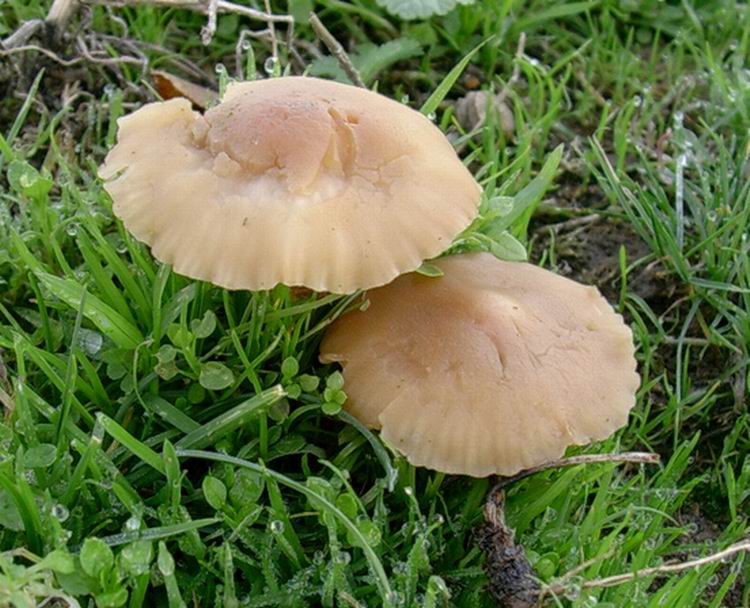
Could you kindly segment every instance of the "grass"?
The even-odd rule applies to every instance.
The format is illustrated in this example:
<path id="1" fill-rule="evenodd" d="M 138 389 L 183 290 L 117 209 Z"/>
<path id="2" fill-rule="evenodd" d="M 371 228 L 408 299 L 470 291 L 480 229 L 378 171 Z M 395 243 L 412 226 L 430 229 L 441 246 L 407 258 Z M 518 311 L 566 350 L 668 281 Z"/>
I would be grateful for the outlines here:
<path id="1" fill-rule="evenodd" d="M 415 469 L 337 406 L 346 389 L 335 369 L 317 364 L 317 344 L 328 323 L 356 303 L 354 297 L 294 296 L 284 286 L 265 293 L 228 292 L 173 274 L 116 222 L 95 171 L 115 136 L 115 120 L 150 97 L 137 64 L 83 64 L 77 93 L 61 104 L 61 68 L 35 54 L 0 55 L 0 215 L 0 434 L 0 605 L 32 606 L 49 598 L 77 598 L 81 605 L 112 606 L 491 606 L 481 554 L 473 538 L 490 482 Z M 750 490 L 750 418 L 748 411 L 750 344 L 750 160 L 749 8 L 732 0 L 674 2 L 601 0 L 560 4 L 534 0 L 479 3 L 424 22 L 400 22 L 369 1 L 320 0 L 314 7 L 331 31 L 346 44 L 380 91 L 428 111 L 464 145 L 462 154 L 486 190 L 482 219 L 455 247 L 489 247 L 506 257 L 526 244 L 537 262 L 578 279 L 603 259 L 610 278 L 598 284 L 634 328 L 643 383 L 629 426 L 605 442 L 572 453 L 650 450 L 662 455 L 661 467 L 599 464 L 542 472 L 510 488 L 506 516 L 542 582 L 566 588 L 546 605 L 583 608 L 748 606 L 750 569 L 744 556 L 669 575 L 652 574 L 612 587 L 585 587 L 595 579 L 713 553 L 747 537 Z M 200 46 L 201 15 L 147 6 L 109 11 L 95 7 L 86 28 L 135 40 L 152 66 L 172 70 L 189 60 L 212 80 L 217 62 L 235 75 L 235 46 L 244 20 L 223 15 L 211 46 Z M 516 126 L 510 135 L 491 117 L 477 136 L 462 133 L 450 103 L 471 88 L 472 77 L 484 89 L 504 90 Z M 47 3 L 8 0 L 0 9 L 0 36 L 45 13 Z M 259 40 L 240 52 L 242 65 L 263 72 L 269 48 Z M 452 87 L 447 76 L 477 46 Z M 303 16 L 309 5 L 291 1 L 289 9 Z M 311 41 L 311 31 L 301 22 L 297 36 Z M 523 56 L 515 56 L 521 34 L 526 38 Z M 515 66 L 519 78 L 506 88 Z"/>

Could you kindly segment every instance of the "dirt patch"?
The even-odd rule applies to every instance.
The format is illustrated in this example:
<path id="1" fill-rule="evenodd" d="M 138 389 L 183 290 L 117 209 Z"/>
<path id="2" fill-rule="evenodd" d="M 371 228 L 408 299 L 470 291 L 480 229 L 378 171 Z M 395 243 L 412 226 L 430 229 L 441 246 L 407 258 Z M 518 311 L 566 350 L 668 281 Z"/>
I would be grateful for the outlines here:
<path id="1" fill-rule="evenodd" d="M 646 257 L 650 252 L 648 245 L 641 239 L 629 225 L 621 221 L 596 214 L 581 216 L 555 223 L 533 222 L 531 226 L 531 259 L 538 262 L 545 256 L 559 274 L 583 283 L 595 285 L 612 304 L 619 300 L 622 278 L 620 268 L 620 251 L 624 246 L 628 264 Z M 637 265 L 627 276 L 627 289 L 642 298 L 657 312 L 664 310 L 673 302 L 679 291 L 679 285 L 671 276 L 660 261 Z M 588 202 L 596 202 L 595 197 Z"/>

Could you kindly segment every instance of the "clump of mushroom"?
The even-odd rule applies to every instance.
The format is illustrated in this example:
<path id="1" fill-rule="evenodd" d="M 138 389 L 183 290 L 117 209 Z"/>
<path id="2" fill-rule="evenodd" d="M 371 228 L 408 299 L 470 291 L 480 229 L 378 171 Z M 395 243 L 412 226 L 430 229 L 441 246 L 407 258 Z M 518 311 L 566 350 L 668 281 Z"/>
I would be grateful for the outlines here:
<path id="1" fill-rule="evenodd" d="M 367 425 L 381 429 L 381 436 L 405 455 L 411 463 L 446 472 L 482 477 L 492 474 L 510 475 L 561 456 L 567 446 L 604 439 L 625 424 L 639 385 L 631 331 L 594 287 L 587 287 L 530 264 L 500 261 L 490 254 L 474 253 L 443 258 L 434 262 L 444 274 L 436 279 L 413 273 L 368 293 L 369 308 L 344 315 L 329 329 L 321 345 L 321 361 L 341 363 L 348 395 L 347 410 Z"/>
<path id="2" fill-rule="evenodd" d="M 184 98 L 150 104 L 119 120 L 118 142 L 99 171 L 113 200 L 113 211 L 136 237 L 151 246 L 155 258 L 173 265 L 176 272 L 232 289 L 269 289 L 279 283 L 341 294 L 382 285 L 444 251 L 476 215 L 481 190 L 440 130 L 420 113 L 374 92 L 317 78 L 287 77 L 229 85 L 222 102 L 201 115 Z"/>
<path id="3" fill-rule="evenodd" d="M 481 190 L 442 133 L 424 116 L 377 93 L 315 78 L 289 77 L 230 85 L 222 102 L 200 115 L 185 98 L 150 104 L 119 121 L 118 141 L 100 170 L 116 214 L 136 237 L 151 246 L 154 256 L 185 275 L 232 289 L 267 289 L 280 284 L 343 293 L 369 288 L 370 308 L 345 315 L 330 327 L 321 346 L 321 361 L 342 364 L 352 414 L 375 429 L 414 464 L 469 476 L 508 475 L 559 457 L 567 446 L 603 439 L 625 423 L 639 384 L 631 332 L 595 288 L 583 286 L 529 264 L 501 262 L 489 254 L 463 254 L 434 261 L 444 276 L 432 278 L 409 272 L 443 252 L 476 215 Z"/>

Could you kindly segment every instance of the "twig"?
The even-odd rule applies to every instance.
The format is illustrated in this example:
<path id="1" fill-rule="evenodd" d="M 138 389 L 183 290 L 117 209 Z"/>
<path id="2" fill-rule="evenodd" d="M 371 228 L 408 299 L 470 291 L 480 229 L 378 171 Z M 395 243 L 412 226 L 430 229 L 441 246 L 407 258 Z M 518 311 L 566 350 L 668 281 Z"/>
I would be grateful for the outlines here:
<path id="1" fill-rule="evenodd" d="M 330 51 L 353 84 L 359 87 L 366 88 L 365 84 L 362 80 L 360 75 L 342 46 L 322 23 L 315 13 L 310 13 L 309 21 L 316 35 Z"/>
<path id="2" fill-rule="evenodd" d="M 146 60 L 128 56 L 116 57 L 97 57 L 90 51 L 83 37 L 79 35 L 76 39 L 78 50 L 84 58 L 90 62 L 104 65 L 135 64 L 140 65 L 144 71 L 146 67 Z"/>
<path id="3" fill-rule="evenodd" d="M 576 456 L 565 458 L 550 462 L 524 470 L 512 476 L 501 478 L 491 491 L 490 495 L 518 481 L 536 473 L 555 468 L 559 468 L 584 464 L 614 462 L 619 463 L 626 462 L 630 463 L 653 464 L 657 464 L 661 461 L 658 454 L 647 453 L 643 452 L 627 452 L 618 454 L 593 454 Z"/>
<path id="4" fill-rule="evenodd" d="M 534 229 L 534 233 L 541 233 L 551 231 L 557 234 L 562 231 L 578 228 L 601 220 L 601 216 L 596 214 L 587 214 L 587 215 L 575 217 L 558 223 L 544 225 Z"/>
<path id="5" fill-rule="evenodd" d="M 167 49 L 160 45 L 118 36 L 114 36 L 106 34 L 97 33 L 98 38 L 116 47 L 121 46 L 127 48 L 130 52 L 139 57 L 146 57 L 140 49 L 144 49 L 154 51 L 164 55 L 164 60 L 184 71 L 193 77 L 199 79 L 204 79 L 208 76 L 195 63 L 181 56 L 175 56 Z"/>
<path id="6" fill-rule="evenodd" d="M 157 6 L 165 6 L 175 8 L 181 8 L 206 13 L 208 12 L 208 0 L 81 0 L 85 5 L 100 5 L 117 7 L 142 4 Z M 267 22 L 294 24 L 293 16 L 287 15 L 273 14 L 223 0 L 218 0 L 216 4 L 217 13 L 236 13 L 250 18 Z"/>
<path id="7" fill-rule="evenodd" d="M 16 31 L 0 42 L 0 47 L 8 50 L 14 48 L 25 45 L 44 25 L 44 21 L 40 19 L 32 19 L 24 22 Z"/>
<path id="8" fill-rule="evenodd" d="M 208 0 L 206 12 L 207 12 L 207 24 L 201 29 L 201 39 L 204 46 L 208 46 L 210 43 L 216 31 L 217 25 L 218 0 Z"/>
<path id="9" fill-rule="evenodd" d="M 322 59 L 324 56 L 318 47 L 313 43 L 304 39 L 300 39 L 295 42 L 296 45 L 311 55 L 315 59 Z"/>
<path id="10" fill-rule="evenodd" d="M 51 32 L 53 40 L 56 42 L 60 41 L 68 23 L 75 13 L 78 7 L 78 0 L 55 0 L 50 8 L 45 20 L 45 24 Z"/>
<path id="11" fill-rule="evenodd" d="M 616 586 L 641 577 L 657 574 L 673 573 L 696 568 L 709 564 L 724 560 L 736 554 L 750 551 L 750 538 L 734 544 L 719 552 L 695 560 L 646 568 L 632 572 L 581 582 L 580 587 L 585 589 L 592 588 Z M 567 585 L 552 585 L 543 589 L 541 595 L 565 593 Z"/>
<path id="12" fill-rule="evenodd" d="M 270 36 L 271 46 L 271 53 L 274 61 L 274 65 L 276 65 L 279 59 L 278 54 L 278 40 L 276 34 L 274 23 L 269 21 L 268 24 L 268 28 Z M 271 13 L 270 0 L 264 0 L 266 12 L 270 14 Z"/>
<path id="13" fill-rule="evenodd" d="M 511 89 L 520 78 L 520 61 L 523 57 L 526 43 L 526 36 L 525 32 L 521 32 L 515 55 L 512 73 L 510 78 L 496 97 L 497 104 L 502 103 L 510 92 Z"/>
<path id="14" fill-rule="evenodd" d="M 4 56 L 31 51 L 43 54 L 61 65 L 68 67 L 75 65 L 82 62 L 84 58 L 80 57 L 68 60 L 64 59 L 55 53 L 47 49 L 37 45 L 25 45 L 13 47 L 6 50 L 0 50 L 0 56 Z"/>

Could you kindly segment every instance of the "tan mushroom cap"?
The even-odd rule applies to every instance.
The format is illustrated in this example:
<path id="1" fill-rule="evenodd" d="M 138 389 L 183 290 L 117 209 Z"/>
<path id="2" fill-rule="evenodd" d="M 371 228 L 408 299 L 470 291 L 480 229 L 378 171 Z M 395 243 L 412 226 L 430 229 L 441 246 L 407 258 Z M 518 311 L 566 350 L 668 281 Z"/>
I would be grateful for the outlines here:
<path id="1" fill-rule="evenodd" d="M 321 361 L 342 363 L 348 400 L 345 409 L 369 426 L 382 429 L 382 436 L 415 464 L 446 472 L 480 477 L 492 474 L 508 475 L 560 457 L 567 446 L 606 438 L 626 422 L 639 385 L 631 331 L 594 287 L 587 287 L 530 264 L 499 261 L 490 254 L 474 253 L 444 258 L 434 262 L 445 275 L 436 279 L 412 273 L 367 294 L 371 305 L 364 311 L 351 312 L 332 324 L 321 345 Z"/>
<path id="2" fill-rule="evenodd" d="M 308 77 L 286 77 L 230 85 L 221 103 L 201 115 L 184 98 L 149 104 L 119 121 L 118 142 L 99 171 L 113 200 L 113 210 L 135 237 L 152 246 L 153 254 L 182 274 L 232 289 L 268 289 L 279 283 L 341 293 L 382 285 L 444 251 L 476 215 L 480 194 L 479 187 L 438 128 L 420 113 L 372 91 Z"/>

